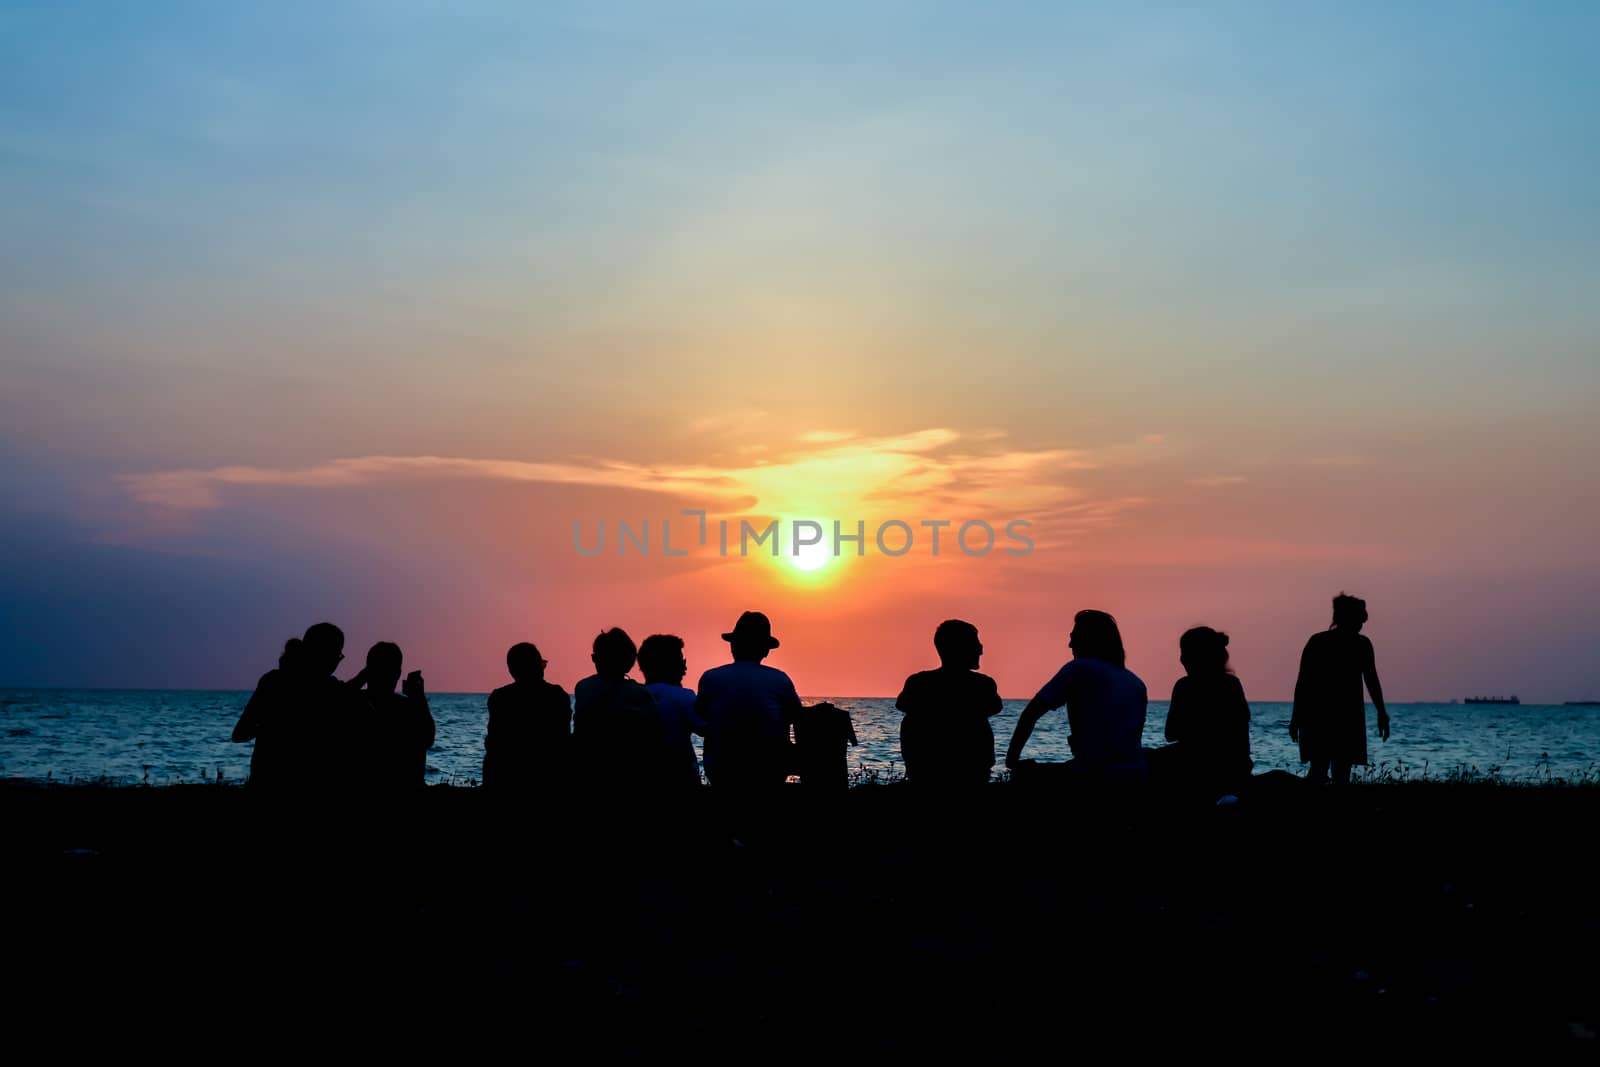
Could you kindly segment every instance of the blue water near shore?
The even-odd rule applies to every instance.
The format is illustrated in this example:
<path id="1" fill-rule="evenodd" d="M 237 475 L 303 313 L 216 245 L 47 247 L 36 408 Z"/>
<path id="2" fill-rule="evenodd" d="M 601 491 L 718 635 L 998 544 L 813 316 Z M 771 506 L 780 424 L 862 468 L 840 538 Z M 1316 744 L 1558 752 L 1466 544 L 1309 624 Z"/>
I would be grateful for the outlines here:
<path id="1" fill-rule="evenodd" d="M 221 780 L 239 782 L 247 778 L 251 746 L 230 743 L 229 733 L 249 693 L 224 691 L 0 690 L 0 777 L 65 781 L 106 778 L 120 782 L 161 784 Z M 1369 751 L 1375 773 L 1439 778 L 1459 769 L 1523 780 L 1595 778 L 1600 757 L 1600 707 L 1400 704 L 1390 706 L 1394 734 L 1387 744 L 1378 741 L 1369 708 Z M 430 701 L 438 726 L 438 740 L 428 755 L 428 781 L 468 784 L 480 775 L 487 712 L 483 694 L 430 694 Z M 861 744 L 851 752 L 851 767 L 867 776 L 900 774 L 899 715 L 890 698 L 810 697 L 806 700 L 829 699 L 851 710 Z M 1296 749 L 1287 737 L 1288 703 L 1252 703 L 1252 748 L 1257 773 L 1277 769 L 1300 771 Z M 1069 759 L 1065 711 L 1046 716 L 1035 732 L 1026 755 L 1043 760 Z M 1025 702 L 1009 701 L 993 722 L 1001 754 Z M 1158 701 L 1149 704 L 1145 744 L 1160 745 L 1168 705 Z M 331 780 L 351 771 L 330 758 L 327 773 Z"/>

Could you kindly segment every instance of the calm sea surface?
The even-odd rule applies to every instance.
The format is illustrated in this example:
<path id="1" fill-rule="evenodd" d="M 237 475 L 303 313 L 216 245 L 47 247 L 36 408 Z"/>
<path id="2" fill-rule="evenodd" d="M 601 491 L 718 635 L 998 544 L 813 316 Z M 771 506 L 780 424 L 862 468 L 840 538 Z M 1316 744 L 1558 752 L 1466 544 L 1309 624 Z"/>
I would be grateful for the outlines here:
<path id="1" fill-rule="evenodd" d="M 0 777 L 62 780 L 107 778 L 122 782 L 159 784 L 208 780 L 241 781 L 247 776 L 251 746 L 230 743 L 229 733 L 249 693 L 224 691 L 0 690 Z M 1390 704 L 1394 736 L 1386 745 L 1377 740 L 1369 708 L 1369 753 L 1377 773 L 1437 777 L 1466 768 L 1520 780 L 1595 778 L 1600 760 L 1600 707 Z M 487 713 L 483 694 L 429 694 L 438 727 L 436 744 L 428 754 L 428 781 L 470 784 L 480 773 Z M 899 715 L 889 698 L 814 697 L 806 700 L 830 699 L 852 711 L 861 745 L 852 751 L 851 766 L 866 776 L 900 774 Z M 1257 773 L 1275 769 L 1301 770 L 1295 749 L 1287 737 L 1288 703 L 1252 703 L 1252 748 Z M 1042 760 L 1069 758 L 1064 710 L 1042 719 L 1026 754 Z M 1009 701 L 993 721 L 1001 755 L 1024 702 Z M 1150 703 L 1145 735 L 1147 745 L 1161 745 L 1167 703 Z M 347 769 L 330 761 L 328 776 L 341 776 Z"/>

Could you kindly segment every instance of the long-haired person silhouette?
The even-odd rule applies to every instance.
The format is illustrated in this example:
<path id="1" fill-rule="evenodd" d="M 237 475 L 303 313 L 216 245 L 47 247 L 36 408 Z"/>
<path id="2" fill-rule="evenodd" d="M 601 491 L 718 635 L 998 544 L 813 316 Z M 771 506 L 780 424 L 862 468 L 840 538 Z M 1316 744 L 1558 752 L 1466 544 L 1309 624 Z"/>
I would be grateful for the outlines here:
<path id="1" fill-rule="evenodd" d="M 1198 797 L 1213 801 L 1225 795 L 1240 796 L 1252 772 L 1249 731 L 1250 711 L 1242 685 L 1229 666 L 1228 635 L 1205 625 L 1188 629 L 1179 639 L 1180 659 L 1187 673 L 1175 683 L 1165 725 L 1165 738 L 1173 744 L 1162 750 L 1164 767 L 1171 767 L 1181 789 Z"/>
<path id="2" fill-rule="evenodd" d="M 1074 656 L 1039 691 L 1023 710 L 1008 747 L 1006 764 L 1013 769 L 1023 762 L 1022 752 L 1039 718 L 1066 704 L 1073 758 L 1068 765 L 1074 778 L 1081 781 L 1143 782 L 1147 773 L 1141 743 L 1147 704 L 1147 690 L 1143 681 L 1126 668 L 1123 642 L 1115 619 L 1104 611 L 1084 610 L 1076 614 L 1068 645 Z"/>
<path id="3" fill-rule="evenodd" d="M 1386 742 L 1390 735 L 1390 722 L 1376 669 L 1372 642 L 1360 632 L 1369 617 L 1365 601 L 1342 592 L 1333 599 L 1333 617 L 1330 629 L 1312 635 L 1305 646 L 1295 688 L 1293 709 L 1289 728 L 1291 739 L 1299 742 L 1301 762 L 1309 764 L 1308 778 L 1314 782 L 1327 782 L 1331 769 L 1333 785 L 1348 785 L 1351 767 L 1368 763 L 1365 705 L 1363 683 L 1376 709 L 1379 738 Z"/>

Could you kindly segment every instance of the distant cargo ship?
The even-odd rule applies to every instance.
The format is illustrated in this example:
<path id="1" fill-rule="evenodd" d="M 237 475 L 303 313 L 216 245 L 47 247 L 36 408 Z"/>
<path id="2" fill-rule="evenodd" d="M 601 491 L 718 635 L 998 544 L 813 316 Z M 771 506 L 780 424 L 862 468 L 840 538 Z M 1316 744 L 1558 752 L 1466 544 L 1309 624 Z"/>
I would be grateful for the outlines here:
<path id="1" fill-rule="evenodd" d="M 1465 699 L 1465 704 L 1511 705 L 1520 705 L 1520 699 L 1515 695 L 1508 697 L 1470 697 Z"/>
<path id="2" fill-rule="evenodd" d="M 1600 706 L 1600 700 L 1581 700 L 1577 701 L 1569 701 L 1565 702 L 1565 706 Z"/>

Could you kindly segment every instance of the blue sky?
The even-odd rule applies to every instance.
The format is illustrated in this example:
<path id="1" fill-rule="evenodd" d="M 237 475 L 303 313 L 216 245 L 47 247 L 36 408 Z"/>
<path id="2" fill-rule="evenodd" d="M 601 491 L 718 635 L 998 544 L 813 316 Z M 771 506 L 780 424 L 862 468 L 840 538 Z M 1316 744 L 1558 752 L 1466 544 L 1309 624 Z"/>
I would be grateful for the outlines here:
<path id="1" fill-rule="evenodd" d="M 825 5 L 11 4 L 0 10 L 0 445 L 18 542 L 94 561 L 95 589 L 114 571 L 135 585 L 178 560 L 164 589 L 185 586 L 183 561 L 231 557 L 241 573 L 285 574 L 284 617 L 312 610 L 332 576 L 361 572 L 392 546 L 362 542 L 359 509 L 309 518 L 301 498 L 241 501 L 199 529 L 153 533 L 123 489 L 129 477 L 232 465 L 274 470 L 371 455 L 735 465 L 821 429 L 876 439 L 948 426 L 974 439 L 1001 429 L 1015 454 L 1079 448 L 1107 458 L 1074 492 L 1148 501 L 1127 550 L 1189 560 L 1181 544 L 1270 544 L 1280 557 L 1360 535 L 1387 564 L 1316 573 L 1397 592 L 1427 574 L 1444 593 L 1480 577 L 1508 588 L 1531 566 L 1549 588 L 1586 588 L 1599 576 L 1584 531 L 1600 514 L 1590 482 L 1600 445 L 1591 410 L 1600 377 L 1600 166 L 1600 9 L 1591 4 Z M 1584 657 L 1600 619 L 1541 597 L 1517 608 L 1517 627 L 1560 647 L 1528 650 L 1508 674 L 1561 672 L 1562 693 L 1600 684 Z M 56 586 L 11 566 L 62 634 L 93 620 L 66 565 Z M 1432 636 L 1419 612 L 1405 639 L 1437 651 L 1491 636 L 1465 622 Z M 209 625 L 235 643 L 275 643 L 282 625 L 214 618 Z M 0 679 L 27 681 L 39 655 L 11 653 Z M 1418 674 L 1417 690 L 1452 692 L 1457 682 L 1442 667 Z M 1160 583 L 1130 572 L 1123 587 L 1144 606 Z M 119 677 L 115 650 L 98 657 L 101 680 Z M 1063 563 L 1038 581 L 1076 588 Z M 151 674 L 189 677 L 179 656 Z M 744 435 L 707 438 L 718 417 Z M 1126 451 L 1159 437 L 1161 457 Z"/>

